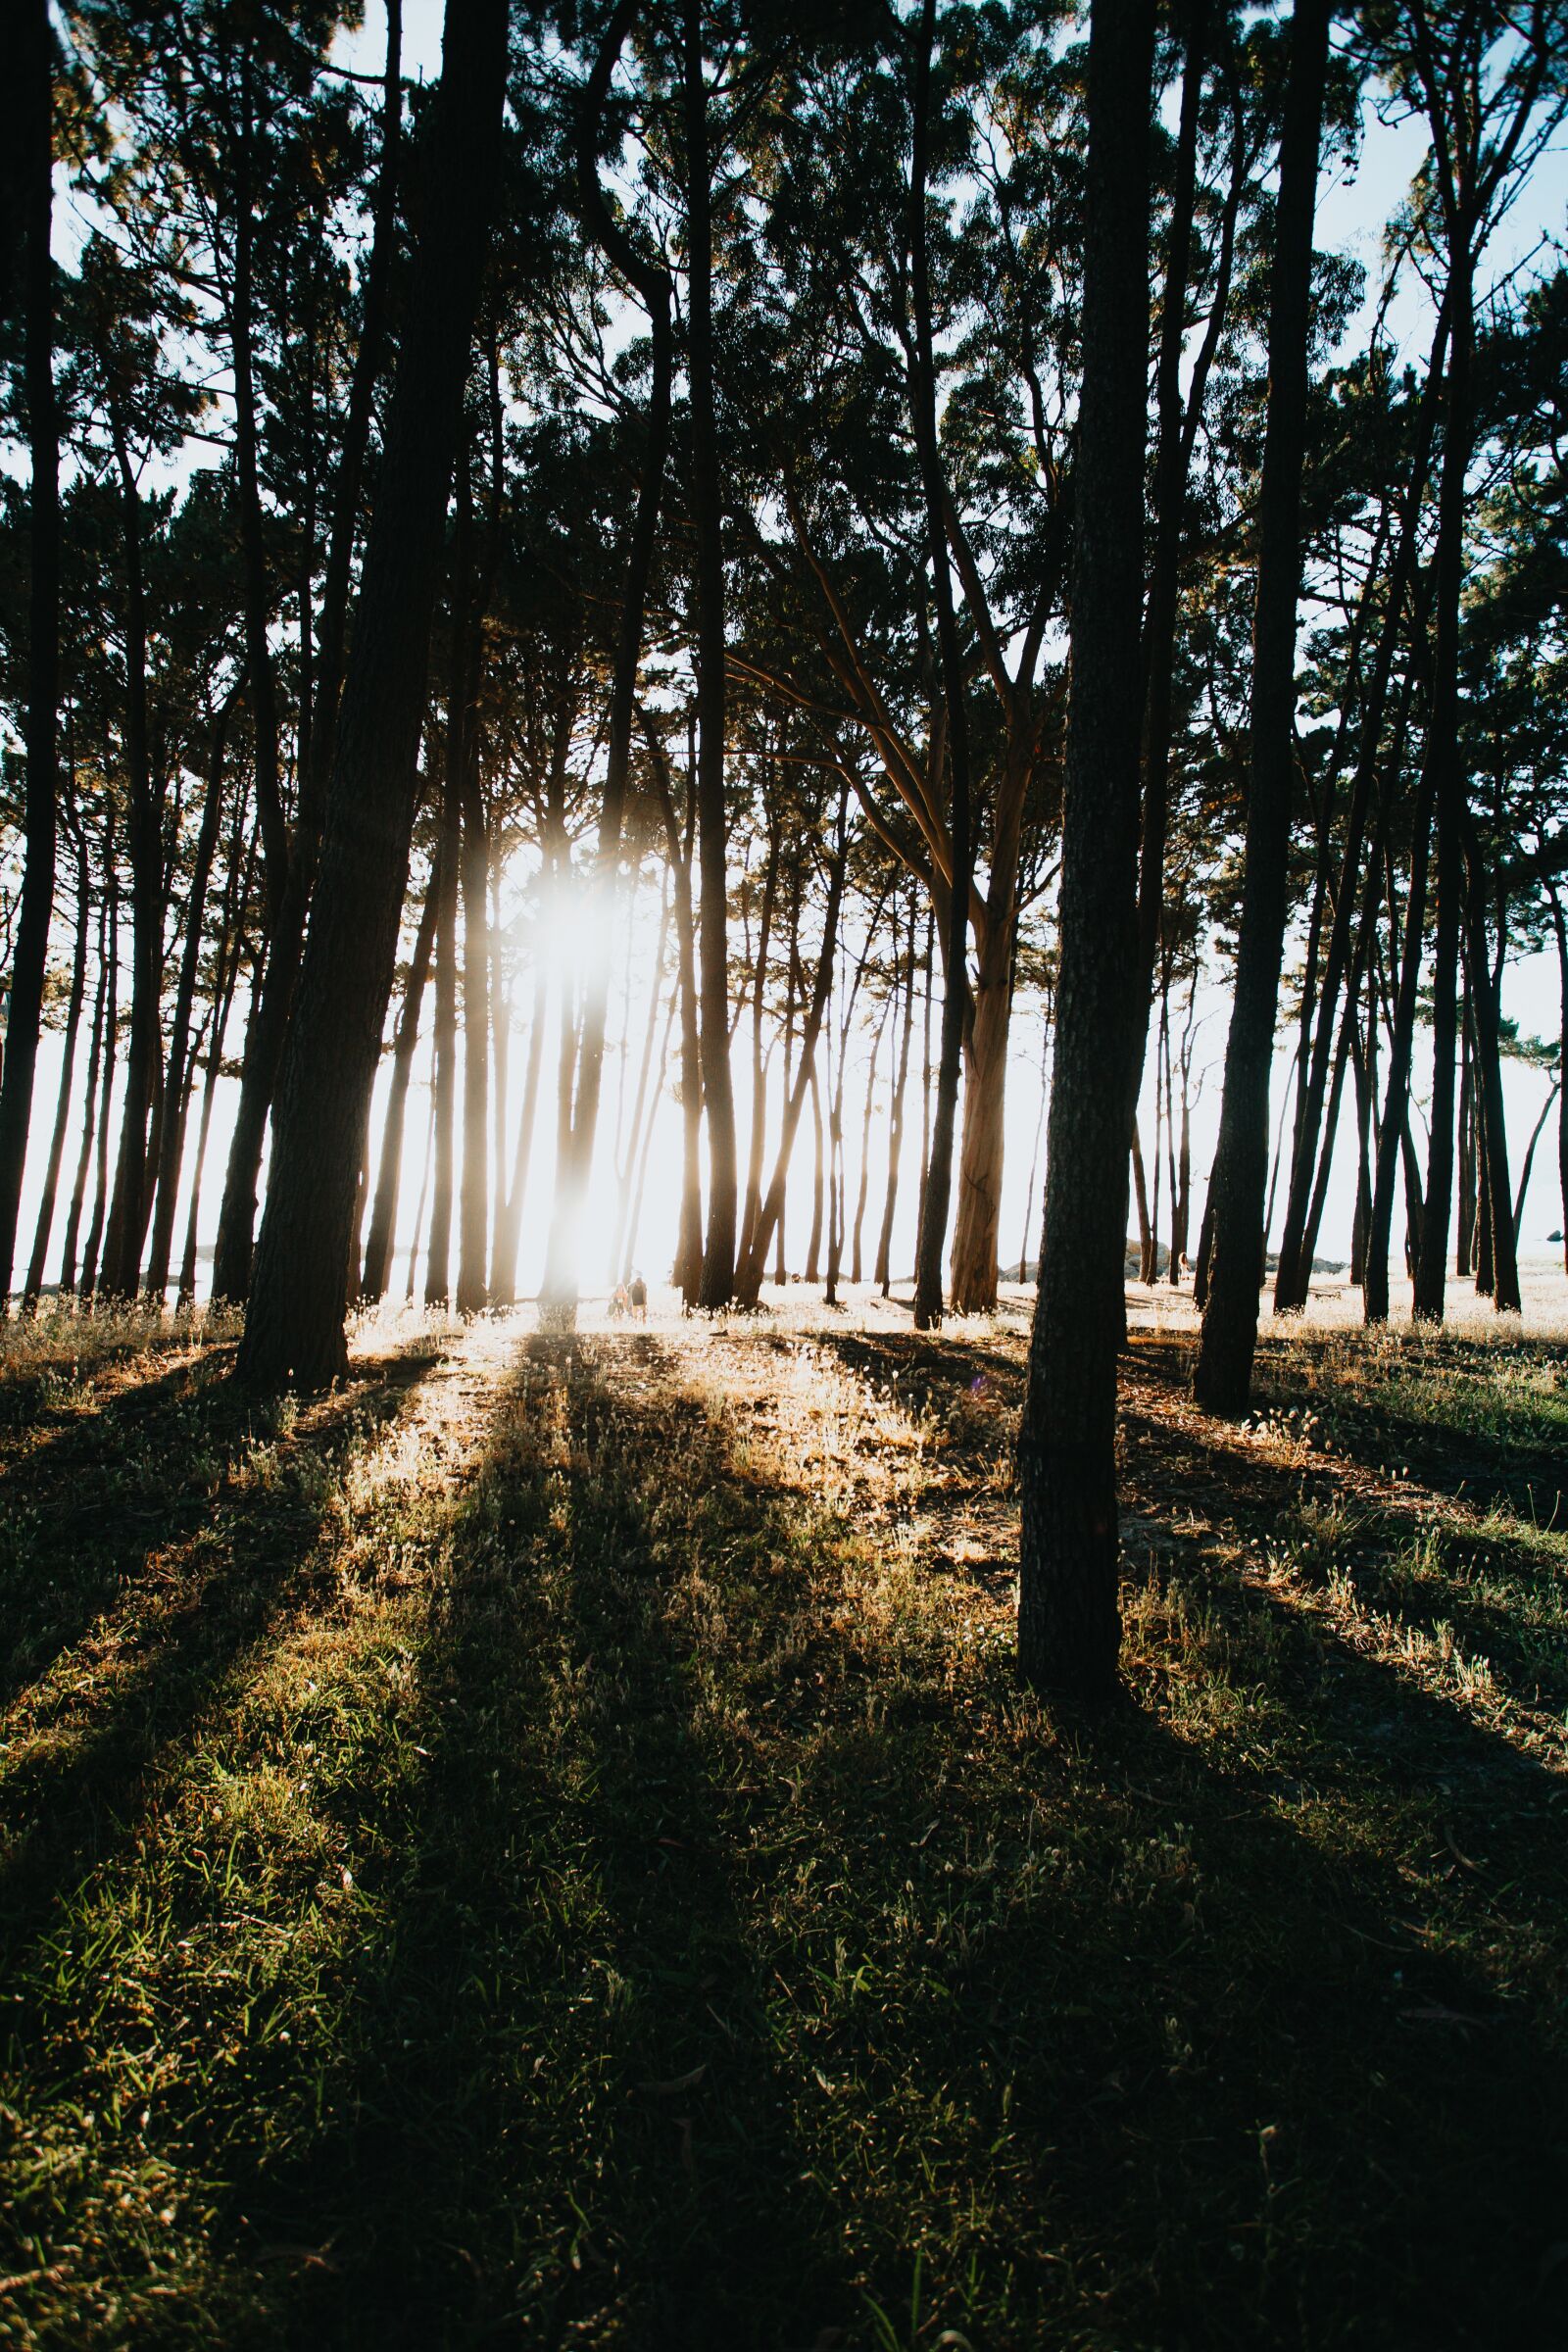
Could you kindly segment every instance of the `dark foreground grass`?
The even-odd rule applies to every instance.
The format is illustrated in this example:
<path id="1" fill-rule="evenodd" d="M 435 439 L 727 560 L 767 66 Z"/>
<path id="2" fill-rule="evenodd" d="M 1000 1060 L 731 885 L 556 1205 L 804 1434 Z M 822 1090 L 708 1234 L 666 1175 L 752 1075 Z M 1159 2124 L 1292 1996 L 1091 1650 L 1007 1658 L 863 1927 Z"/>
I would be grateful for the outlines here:
<path id="1" fill-rule="evenodd" d="M 924 1343 L 893 1324 L 830 1334 L 637 1335 L 562 1349 L 479 1332 L 454 1354 L 364 1363 L 342 1396 L 265 1417 L 233 1396 L 220 1350 L 131 1360 L 17 1407 L 0 1439 L 5 1620 L 0 2337 L 20 2345 L 1089 2347 L 1558 2345 L 1568 2337 L 1564 1558 L 1544 1504 L 1556 1396 L 1547 1355 L 1513 1370 L 1520 1415 L 1464 1401 L 1475 1369 L 1300 1347 L 1267 1364 L 1270 1419 L 1248 1435 L 1187 1408 L 1167 1346 L 1135 1350 L 1128 1389 L 1128 1705 L 1107 1723 L 1054 1722 L 1013 1685 L 1007 1562 L 1016 1346 L 993 1335 Z M 1442 1483 L 1465 1432 L 1472 1468 Z"/>

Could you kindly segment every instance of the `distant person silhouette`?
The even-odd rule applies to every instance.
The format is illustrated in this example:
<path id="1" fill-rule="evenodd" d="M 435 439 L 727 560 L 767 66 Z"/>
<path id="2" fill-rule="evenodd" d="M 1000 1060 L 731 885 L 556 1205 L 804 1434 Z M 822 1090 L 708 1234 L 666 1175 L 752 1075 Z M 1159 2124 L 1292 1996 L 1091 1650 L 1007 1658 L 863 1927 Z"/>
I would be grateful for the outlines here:
<path id="1" fill-rule="evenodd" d="M 633 1274 L 629 1290 L 629 1299 L 632 1312 L 637 1320 L 646 1321 L 648 1295 L 646 1282 L 640 1271 Z"/>

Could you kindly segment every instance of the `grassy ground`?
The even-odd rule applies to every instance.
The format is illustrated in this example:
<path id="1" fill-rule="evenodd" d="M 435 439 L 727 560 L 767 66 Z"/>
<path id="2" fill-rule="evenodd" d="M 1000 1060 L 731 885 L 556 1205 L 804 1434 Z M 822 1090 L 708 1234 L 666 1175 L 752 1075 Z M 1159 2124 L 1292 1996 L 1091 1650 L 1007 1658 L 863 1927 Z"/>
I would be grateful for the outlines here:
<path id="1" fill-rule="evenodd" d="M 368 1329 L 340 1394 L 264 1411 L 230 1387 L 224 1332 L 46 1327 L 0 1369 L 0 2340 L 15 2345 L 960 2347 L 1556 2346 L 1568 2339 L 1568 1347 L 1312 1331 L 1265 1342 L 1255 1426 L 1213 1424 L 1186 1402 L 1187 1335 L 1136 1331 L 1125 1368 L 1127 1705 L 1102 1725 L 1054 1721 L 1013 1685 L 1010 1446 L 1022 1378 L 1017 1317 L 919 1342 L 903 1314 L 872 1305 L 837 1319 L 792 1308 L 740 1328 L 594 1331 L 570 1350 L 513 1326 Z"/>

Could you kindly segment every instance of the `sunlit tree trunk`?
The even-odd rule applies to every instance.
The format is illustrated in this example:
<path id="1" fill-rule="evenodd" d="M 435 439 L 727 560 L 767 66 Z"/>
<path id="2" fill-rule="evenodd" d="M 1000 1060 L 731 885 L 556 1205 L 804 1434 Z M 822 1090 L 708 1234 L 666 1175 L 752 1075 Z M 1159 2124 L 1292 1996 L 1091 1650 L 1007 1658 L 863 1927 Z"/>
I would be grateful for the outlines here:
<path id="1" fill-rule="evenodd" d="M 97 972 L 88 1061 L 83 1097 L 80 1142 L 64 1236 L 59 1286 L 62 1295 L 70 1295 L 76 1289 L 76 1261 L 78 1238 L 97 1129 L 99 1079 L 105 1046 L 106 1004 L 111 982 L 111 969 L 107 947 L 109 887 L 108 880 L 100 905 L 96 949 Z"/>

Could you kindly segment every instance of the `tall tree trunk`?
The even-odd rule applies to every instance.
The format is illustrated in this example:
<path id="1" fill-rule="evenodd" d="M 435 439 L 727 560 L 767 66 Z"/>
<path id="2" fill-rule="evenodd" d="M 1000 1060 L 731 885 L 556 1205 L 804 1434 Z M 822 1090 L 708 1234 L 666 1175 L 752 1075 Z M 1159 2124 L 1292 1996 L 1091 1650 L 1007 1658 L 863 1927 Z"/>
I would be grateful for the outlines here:
<path id="1" fill-rule="evenodd" d="M 1184 60 L 1171 211 L 1163 276 L 1156 376 L 1157 437 L 1153 474 L 1153 555 L 1143 642 L 1144 708 L 1142 744 L 1143 807 L 1139 863 L 1139 943 L 1144 992 L 1133 1013 L 1139 1029 L 1135 1102 L 1147 1034 L 1148 998 L 1159 950 L 1162 921 L 1180 558 L 1188 462 L 1181 372 L 1185 348 L 1208 0 L 1186 0 L 1180 14 Z M 1200 383 L 1192 397 L 1200 404 Z"/>
<path id="2" fill-rule="evenodd" d="M 1123 1324 L 1129 1125 L 1137 1006 L 1146 995 L 1138 958 L 1137 858 L 1140 823 L 1140 708 L 1126 686 L 1139 662 L 1143 569 L 1153 11 L 1147 0 L 1092 0 L 1088 77 L 1088 151 L 1082 312 L 1083 378 L 1078 424 L 1058 975 L 1042 1261 L 1018 1445 L 1021 1500 L 1017 1666 L 1026 1682 L 1072 1698 L 1101 1699 L 1114 1686 L 1119 1644 L 1117 1506 L 1114 1452 L 1117 1350 Z"/>
<path id="3" fill-rule="evenodd" d="M 648 1009 L 629 1130 L 626 1137 L 624 1155 L 617 1166 L 617 1208 L 608 1271 L 612 1285 L 625 1277 L 620 1273 L 633 1197 L 643 1157 L 645 1115 L 651 1120 L 658 1099 L 657 1089 L 651 1104 L 649 1091 L 663 978 L 669 917 L 668 871 L 666 866 L 652 984 L 648 993 Z M 631 962 L 628 956 L 628 998 Z M 672 999 L 670 1018 L 676 1009 Z"/>
<path id="4" fill-rule="evenodd" d="M 748 1160 L 737 1256 L 743 1259 L 749 1252 L 760 1209 L 766 1124 L 766 1066 L 762 1046 L 762 1027 L 768 955 L 779 866 L 779 829 L 770 823 L 752 994 L 752 1095 Z"/>
<path id="5" fill-rule="evenodd" d="M 1135 1120 L 1130 1151 L 1130 1155 L 1139 1236 L 1139 1280 L 1145 1284 L 1152 1280 L 1152 1253 L 1146 1167 L 1139 1127 Z"/>
<path id="6" fill-rule="evenodd" d="M 433 1180 L 424 1289 L 425 1305 L 445 1305 L 450 1298 L 450 1268 L 456 1160 L 456 1107 L 459 1042 L 457 1005 L 458 815 L 449 793 L 444 801 L 437 858 L 438 874 L 432 1088 L 432 1113 L 435 1135 Z"/>
<path id="7" fill-rule="evenodd" d="M 72 971 L 56 1107 L 32 1249 L 22 1300 L 25 1310 L 35 1305 L 42 1288 L 45 1263 L 54 1223 L 84 993 L 90 923 L 89 873 L 84 832 L 78 831 L 75 838 L 77 875 Z"/>
<path id="8" fill-rule="evenodd" d="M 819 1076 L 813 1055 L 808 1074 L 813 1133 L 812 1190 L 812 1209 L 804 1273 L 805 1283 L 814 1285 L 820 1276 L 820 1251 L 824 1213 L 824 1127 L 821 1108 Z"/>
<path id="9" fill-rule="evenodd" d="M 1498 1312 L 1519 1312 L 1522 1305 L 1515 1245 L 1501 1060 L 1501 1017 L 1499 981 L 1505 944 L 1503 913 L 1499 912 L 1499 950 L 1495 968 L 1489 958 L 1485 909 L 1486 872 L 1467 808 L 1460 806 L 1461 841 L 1467 868 L 1467 887 L 1463 909 L 1465 958 L 1469 974 L 1477 1055 L 1477 1109 L 1492 1253 L 1490 1294 Z"/>
<path id="10" fill-rule="evenodd" d="M 372 1304 L 383 1299 L 391 1280 L 406 1128 L 407 1102 L 422 1005 L 429 973 L 437 915 L 439 863 L 433 865 L 422 905 L 396 1032 L 377 1183 L 359 1292 L 362 1302 Z"/>
<path id="11" fill-rule="evenodd" d="M 30 465 L 24 875 L 10 979 L 3 1066 L 0 1070 L 0 1316 L 10 1292 L 30 1115 L 55 885 L 60 662 L 61 531 L 59 484 L 59 413 L 53 367 L 54 294 L 51 257 L 54 39 L 46 0 L 18 0 L 6 43 L 13 100 L 10 167 L 22 235 L 23 372 Z"/>
<path id="12" fill-rule="evenodd" d="M 862 1236 L 869 1187 L 870 1135 L 874 1111 L 876 1080 L 881 1044 L 889 1013 L 896 1000 L 896 990 L 885 1003 L 876 1028 L 866 1085 L 861 1132 L 857 1200 L 851 1243 L 851 1283 L 858 1288 L 862 1280 Z"/>
<path id="13" fill-rule="evenodd" d="M 774 1168 L 749 1255 L 736 1272 L 735 1298 L 742 1307 L 755 1307 L 761 1285 L 768 1251 L 782 1216 L 788 1168 L 808 1087 L 815 1102 L 816 1049 L 830 993 L 848 858 L 848 813 L 849 784 L 846 778 L 840 796 L 821 944 L 811 997 L 805 1010 L 798 1065 L 794 1082 L 785 1099 L 782 1129 Z M 815 1279 L 808 1269 L 807 1279 Z"/>
<path id="14" fill-rule="evenodd" d="M 1363 711 L 1339 878 L 1319 998 L 1310 1067 L 1294 1156 L 1274 1292 L 1276 1312 L 1304 1304 L 1310 1276 L 1310 1260 L 1302 1261 L 1302 1236 L 1307 1216 L 1341 987 L 1350 947 L 1352 915 L 1395 660 L 1418 560 L 1420 515 L 1429 474 L 1448 330 L 1448 305 L 1441 308 L 1417 419 L 1416 442 L 1402 495 L 1397 541 L 1385 611 Z M 1369 572 L 1356 617 L 1358 626 L 1372 593 L 1375 573 Z"/>
<path id="15" fill-rule="evenodd" d="M 152 779 L 146 691 L 147 627 L 140 498 L 121 418 L 113 421 L 116 460 L 121 480 L 126 584 L 126 702 L 124 746 L 128 787 L 128 838 L 132 906 L 132 992 L 120 1143 L 99 1286 L 113 1298 L 134 1297 L 150 1201 L 148 1187 L 148 1135 L 161 1077 L 160 1011 L 165 898 L 161 808 Z"/>
<path id="16" fill-rule="evenodd" d="M 721 498 L 716 438 L 711 278 L 711 174 L 701 0 L 685 0 L 683 52 L 685 155 L 688 230 L 688 356 L 691 420 L 691 504 L 694 528 L 697 615 L 696 681 L 699 734 L 697 798 L 701 883 L 701 1036 L 703 1088 L 709 1142 L 709 1201 L 700 1302 L 708 1310 L 725 1307 L 733 1297 L 738 1211 L 738 1163 L 729 1048 L 725 775 L 725 594 L 721 535 Z"/>
<path id="17" fill-rule="evenodd" d="M 1433 1082 L 1421 1249 L 1415 1272 L 1414 1313 L 1423 1320 L 1444 1320 L 1454 1156 L 1457 981 L 1466 891 L 1462 835 L 1464 786 L 1460 770 L 1458 643 L 1463 576 L 1463 538 L 1472 431 L 1470 386 L 1473 327 L 1469 258 L 1451 261 L 1448 291 L 1451 324 L 1435 575 L 1435 621 L 1426 764 L 1433 774 L 1437 831 L 1437 915 L 1432 983 Z"/>
<path id="18" fill-rule="evenodd" d="M 1474 1082 L 1475 1062 L 1474 1023 L 1466 973 L 1463 983 L 1459 1028 L 1461 1058 L 1458 1120 L 1457 1198 L 1458 1204 L 1454 1274 L 1461 1279 L 1473 1272 L 1472 1255 L 1477 1236 L 1478 1197 L 1477 1189 L 1479 1145 Z"/>
<path id="19" fill-rule="evenodd" d="M 917 956 L 913 906 L 911 903 L 906 971 L 905 976 L 904 1010 L 897 1076 L 893 1093 L 889 1131 L 887 1179 L 873 1278 L 883 1298 L 888 1297 L 891 1289 L 891 1246 L 898 1198 L 904 1138 L 906 1094 L 913 1020 L 914 988 Z"/>
<path id="20" fill-rule="evenodd" d="M 695 761 L 688 756 L 685 833 L 677 820 L 669 762 L 662 742 L 644 718 L 644 727 L 662 814 L 672 886 L 677 947 L 681 1035 L 681 1095 L 683 1133 L 683 1169 L 680 1216 L 673 1278 L 688 1311 L 700 1302 L 703 1267 L 703 1228 L 701 1183 L 701 1127 L 703 1084 L 695 924 L 691 877 L 697 804 Z"/>
<path id="21" fill-rule="evenodd" d="M 1560 1075 L 1553 1083 L 1529 1138 L 1516 1198 L 1512 1209 L 1512 1232 L 1514 1248 L 1517 1251 L 1537 1146 L 1547 1119 L 1562 1091 Z"/>
<path id="22" fill-rule="evenodd" d="M 507 0 L 466 0 L 446 14 L 442 83 L 432 108 L 426 192 L 337 732 L 320 865 L 278 1098 L 271 1170 L 239 1370 L 256 1384 L 324 1384 L 344 1371 L 347 1257 L 364 1127 L 379 1054 L 407 874 L 418 738 L 426 695 L 429 639 L 444 516 L 477 300 L 488 248 L 506 77 Z"/>
<path id="23" fill-rule="evenodd" d="M 150 1299 L 161 1306 L 168 1287 L 184 1147 L 189 1089 L 191 1027 L 207 899 L 223 803 L 223 758 L 227 727 L 237 695 L 236 689 L 214 716 L 209 748 L 207 785 L 184 918 L 184 940 L 170 1040 L 165 1086 L 166 1112 L 161 1131 L 151 1241 L 144 1287 Z"/>
<path id="24" fill-rule="evenodd" d="M 84 1249 L 79 1293 L 85 1300 L 96 1292 L 100 1249 L 106 1221 L 111 1142 L 111 1121 L 117 1073 L 119 1068 L 119 879 L 106 842 L 108 863 L 108 996 L 105 1026 L 105 1049 L 97 1116 L 97 1152 L 92 1204 Z"/>
<path id="25" fill-rule="evenodd" d="M 510 1181 L 498 1219 L 492 1253 L 492 1296 L 496 1307 L 511 1307 L 516 1301 L 517 1264 L 521 1212 L 531 1159 L 548 1015 L 548 975 L 542 960 L 535 974 L 534 1005 L 519 1118 Z"/>
<path id="26" fill-rule="evenodd" d="M 1557 887 L 1548 882 L 1547 893 L 1557 952 L 1560 1012 L 1558 1072 L 1568 1079 L 1568 921 Z M 1564 1086 L 1558 1104 L 1558 1163 L 1563 1241 L 1564 1269 L 1568 1272 L 1568 1085 Z"/>
<path id="27" fill-rule="evenodd" d="M 966 686 L 954 599 L 945 512 L 945 487 L 938 435 L 938 406 L 928 251 L 927 193 L 931 54 L 935 36 L 935 0 L 922 0 L 914 64 L 909 212 L 909 243 L 913 350 L 909 371 L 909 401 L 924 499 L 928 557 L 936 612 L 951 798 L 951 858 L 943 1010 L 935 1112 L 926 1171 L 916 1256 L 914 1320 L 917 1330 L 940 1326 L 943 1314 L 943 1256 L 950 1207 L 954 1136 L 967 1000 L 967 954 L 972 843 Z M 1000 991 L 1004 1026 L 1006 991 Z"/>
<path id="28" fill-rule="evenodd" d="M 1389 1311 L 1389 1262 L 1396 1179 L 1402 1154 L 1408 1155 L 1408 1099 L 1425 916 L 1435 783 L 1430 759 L 1424 760 L 1414 816 L 1402 955 L 1391 1038 L 1388 1074 L 1373 1181 L 1363 1309 L 1367 1324 L 1386 1323 Z"/>
<path id="29" fill-rule="evenodd" d="M 333 760 L 343 672 L 353 555 L 360 519 L 365 464 L 385 347 L 390 274 L 396 246 L 402 103 L 401 54 L 402 0 L 388 0 L 381 138 L 361 330 L 341 438 L 317 644 L 308 740 L 301 747 L 299 802 L 292 845 L 288 841 L 275 788 L 276 728 L 270 721 L 270 784 L 258 766 L 258 806 L 267 858 L 270 915 L 266 964 L 251 1008 L 220 1215 L 214 1273 L 214 1298 L 239 1303 L 248 1296 L 262 1157 L 295 998 L 309 908 L 319 863 L 322 825 Z M 251 612 L 266 615 L 266 580 L 258 535 L 258 578 L 247 591 L 248 643 L 255 634 Z M 248 318 L 249 303 L 235 293 L 235 319 Z M 258 715 L 258 745 L 269 733 Z"/>
<path id="30" fill-rule="evenodd" d="M 88 1062 L 84 1091 L 80 1142 L 63 1244 L 59 1288 L 62 1295 L 73 1294 L 76 1287 L 76 1258 L 78 1238 L 96 1132 L 100 1068 L 105 1046 L 105 1013 L 110 981 L 110 966 L 107 949 L 109 886 L 108 879 L 100 905 L 96 952 L 97 971 Z"/>
<path id="31" fill-rule="evenodd" d="M 1330 11 L 1329 0 L 1296 0 L 1285 106 L 1271 291 L 1268 408 L 1259 502 L 1245 882 L 1215 1171 L 1213 1254 L 1194 1392 L 1209 1410 L 1240 1415 L 1248 1405 L 1259 1309 L 1270 1077 L 1285 927 L 1295 743 L 1297 612 L 1301 564 L 1299 505 L 1306 427 L 1313 227 Z"/>

